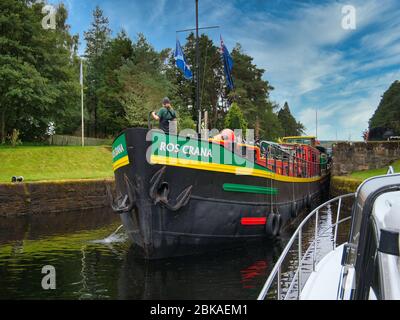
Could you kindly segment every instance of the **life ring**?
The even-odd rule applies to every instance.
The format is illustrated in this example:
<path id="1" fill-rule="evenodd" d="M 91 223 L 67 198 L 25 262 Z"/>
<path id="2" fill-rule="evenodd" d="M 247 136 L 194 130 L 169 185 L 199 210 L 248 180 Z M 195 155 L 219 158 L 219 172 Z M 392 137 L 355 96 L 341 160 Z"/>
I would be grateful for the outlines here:
<path id="1" fill-rule="evenodd" d="M 281 220 L 279 215 L 272 213 L 267 217 L 267 221 L 265 229 L 267 235 L 269 239 L 276 237 L 279 233 L 280 226 Z"/>

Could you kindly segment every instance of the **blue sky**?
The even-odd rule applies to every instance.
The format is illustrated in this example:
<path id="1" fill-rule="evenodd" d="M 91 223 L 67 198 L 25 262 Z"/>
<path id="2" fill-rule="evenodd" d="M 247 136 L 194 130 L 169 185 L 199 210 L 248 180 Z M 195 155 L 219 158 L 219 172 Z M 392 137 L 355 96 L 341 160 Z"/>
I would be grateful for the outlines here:
<path id="1" fill-rule="evenodd" d="M 365 129 L 384 92 L 392 82 L 400 78 L 400 0 L 349 0 L 345 1 L 251 0 L 199 0 L 199 26 L 221 25 L 221 30 L 211 30 L 206 33 L 218 44 L 220 32 L 229 50 L 239 41 L 244 51 L 253 57 L 256 64 L 266 70 L 265 77 L 275 88 L 271 95 L 271 99 L 282 105 L 286 100 L 296 118 L 304 123 L 309 134 L 315 134 L 315 109 L 318 108 L 318 137 L 323 140 L 332 139 L 344 139 L 361 140 L 361 132 Z M 175 46 L 176 30 L 194 27 L 194 0 L 61 0 L 69 10 L 69 22 L 72 33 L 79 33 L 81 38 L 90 25 L 92 10 L 99 4 L 109 19 L 114 35 L 123 27 L 134 40 L 138 32 L 142 32 L 157 50 Z M 346 30 L 342 28 L 343 5 L 352 5 L 356 10 L 356 30 Z M 183 34 L 180 39 L 184 42 Z M 84 45 L 82 41 L 81 52 Z"/>

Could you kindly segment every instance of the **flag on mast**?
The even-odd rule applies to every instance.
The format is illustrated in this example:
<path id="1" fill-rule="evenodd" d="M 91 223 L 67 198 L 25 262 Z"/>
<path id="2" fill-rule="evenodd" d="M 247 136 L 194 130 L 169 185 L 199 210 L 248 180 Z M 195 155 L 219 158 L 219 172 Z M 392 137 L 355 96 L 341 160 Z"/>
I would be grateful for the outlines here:
<path id="1" fill-rule="evenodd" d="M 226 82 L 227 86 L 231 91 L 234 87 L 233 78 L 232 79 L 232 74 L 231 74 L 233 66 L 233 60 L 229 53 L 229 52 L 225 45 L 223 41 L 222 36 L 220 36 L 221 46 L 221 54 L 223 59 L 225 75 L 226 77 Z"/>
<path id="2" fill-rule="evenodd" d="M 189 80 L 192 79 L 192 73 L 187 63 L 181 46 L 179 40 L 177 40 L 176 45 L 175 55 L 174 55 L 176 63 L 177 68 L 181 70 L 182 71 L 185 78 Z"/>

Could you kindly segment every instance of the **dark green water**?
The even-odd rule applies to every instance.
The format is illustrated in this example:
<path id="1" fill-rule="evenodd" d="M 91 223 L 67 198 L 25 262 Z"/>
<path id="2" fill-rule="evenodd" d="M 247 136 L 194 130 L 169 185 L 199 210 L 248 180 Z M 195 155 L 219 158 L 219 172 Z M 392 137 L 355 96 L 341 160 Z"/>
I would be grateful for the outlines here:
<path id="1" fill-rule="evenodd" d="M 136 255 L 136 251 L 127 238 L 122 228 L 114 233 L 120 225 L 120 219 L 108 210 L 75 212 L 16 218 L 0 218 L 0 299 L 256 299 L 267 277 L 288 239 L 290 234 L 283 234 L 282 238 L 273 242 L 259 241 L 248 243 L 239 248 L 221 251 L 199 256 L 186 257 L 155 261 L 145 261 Z M 53 265 L 56 271 L 56 289 L 44 290 L 41 285 L 44 276 L 41 272 L 44 265 Z"/>

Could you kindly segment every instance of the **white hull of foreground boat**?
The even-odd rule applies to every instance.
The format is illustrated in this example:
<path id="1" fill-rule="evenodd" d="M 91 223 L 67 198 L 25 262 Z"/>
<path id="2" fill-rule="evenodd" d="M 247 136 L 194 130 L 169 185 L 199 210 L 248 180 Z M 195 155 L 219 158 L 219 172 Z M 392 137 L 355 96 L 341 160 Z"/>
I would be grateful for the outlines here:
<path id="1" fill-rule="evenodd" d="M 337 300 L 341 282 L 343 275 L 343 268 L 341 264 L 342 255 L 343 255 L 344 244 L 339 246 L 325 256 L 316 266 L 315 271 L 312 272 L 305 285 L 300 295 L 300 300 Z M 350 298 L 351 287 L 354 270 L 350 269 L 346 278 L 346 283 L 344 287 L 344 292 L 348 294 L 343 298 L 346 300 Z"/>

